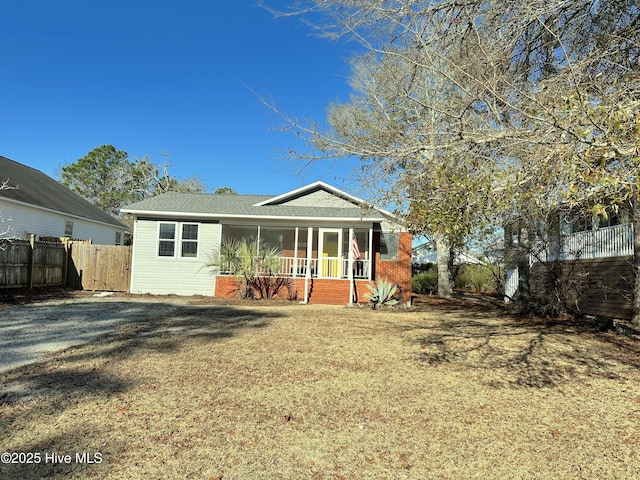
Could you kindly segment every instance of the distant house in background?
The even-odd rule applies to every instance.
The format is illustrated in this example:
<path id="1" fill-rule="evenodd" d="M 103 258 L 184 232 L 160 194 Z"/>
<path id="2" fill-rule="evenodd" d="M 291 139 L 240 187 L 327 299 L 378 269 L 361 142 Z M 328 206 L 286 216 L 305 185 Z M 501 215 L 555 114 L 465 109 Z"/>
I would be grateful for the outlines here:
<path id="1" fill-rule="evenodd" d="M 0 190 L 0 216 L 5 220 L 0 226 L 0 233 L 8 229 L 1 238 L 29 239 L 32 233 L 38 238 L 45 237 L 66 237 L 84 240 L 92 239 L 93 243 L 107 245 L 121 245 L 124 241 L 124 234 L 128 229 L 124 224 L 48 176 L 37 170 L 4 157 L 0 156 L 0 184 L 6 182 L 12 188 Z"/>
<path id="2" fill-rule="evenodd" d="M 130 205 L 121 211 L 135 215 L 132 267 L 131 293 L 231 296 L 236 294 L 236 278 L 218 269 L 206 267 L 209 258 L 225 239 L 259 239 L 270 248 L 274 248 L 280 253 L 280 267 L 277 276 L 291 278 L 298 299 L 311 303 L 348 304 L 355 296 L 359 302 L 366 302 L 367 285 L 373 280 L 382 278 L 401 286 L 405 301 L 411 298 L 411 236 L 396 217 L 381 209 L 372 207 L 362 200 L 321 181 L 277 196 L 253 195 L 167 193 Z"/>
<path id="3" fill-rule="evenodd" d="M 416 246 L 412 248 L 412 262 L 414 266 L 417 266 L 429 264 L 437 264 L 437 255 L 435 247 L 431 243 L 427 242 Z M 454 259 L 454 265 L 469 264 L 478 264 L 482 266 L 483 262 L 477 258 L 465 252 L 456 252 Z"/>

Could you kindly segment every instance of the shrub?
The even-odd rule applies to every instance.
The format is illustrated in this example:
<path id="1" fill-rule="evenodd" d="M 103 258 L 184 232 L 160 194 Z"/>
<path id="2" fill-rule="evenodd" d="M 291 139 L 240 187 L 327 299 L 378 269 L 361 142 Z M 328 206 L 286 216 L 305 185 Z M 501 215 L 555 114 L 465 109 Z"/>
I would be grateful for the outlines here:
<path id="1" fill-rule="evenodd" d="M 464 264 L 459 266 L 458 272 L 456 278 L 456 288 L 469 290 L 482 291 L 493 291 L 496 287 L 496 280 L 490 269 L 485 266 L 481 265 Z"/>
<path id="2" fill-rule="evenodd" d="M 281 289 L 285 288 L 287 291 L 286 299 L 292 301 L 297 299 L 297 291 L 294 283 L 290 278 L 271 275 L 264 275 L 262 276 L 252 276 L 247 282 L 248 287 L 250 287 L 252 298 L 265 299 L 272 299 L 277 296 Z"/>
<path id="3" fill-rule="evenodd" d="M 419 294 L 434 294 L 437 290 L 437 271 L 435 267 L 431 267 L 428 271 L 418 274 L 412 277 L 412 292 Z"/>

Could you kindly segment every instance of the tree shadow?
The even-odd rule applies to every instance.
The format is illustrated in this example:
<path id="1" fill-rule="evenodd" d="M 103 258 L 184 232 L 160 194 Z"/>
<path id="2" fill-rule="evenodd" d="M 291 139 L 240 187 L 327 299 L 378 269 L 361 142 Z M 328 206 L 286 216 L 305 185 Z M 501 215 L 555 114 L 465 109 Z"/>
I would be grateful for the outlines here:
<path id="1" fill-rule="evenodd" d="M 109 308 L 116 312 L 127 312 L 129 321 L 120 325 L 115 329 L 85 344 L 72 347 L 48 357 L 44 361 L 20 367 L 0 375 L 0 432 L 4 432 L 0 450 L 41 451 L 52 444 L 59 449 L 66 444 L 55 441 L 36 441 L 32 444 L 19 445 L 11 444 L 11 432 L 21 431 L 27 424 L 38 425 L 38 417 L 44 415 L 63 415 L 65 411 L 86 400 L 106 398 L 125 393 L 139 384 L 140 380 L 133 380 L 126 375 L 115 375 L 106 368 L 114 362 L 121 361 L 145 351 L 160 356 L 169 355 L 197 344 L 213 344 L 235 336 L 240 330 L 264 328 L 281 315 L 277 310 L 242 308 L 223 306 L 184 306 L 155 302 L 106 302 L 101 308 Z M 44 478 L 62 478 L 70 466 L 50 466 L 45 471 Z M 96 311 L 88 305 L 101 305 L 99 302 L 80 306 L 89 322 Z M 0 473 L 0 478 L 29 478 L 20 475 L 13 477 Z M 87 433 L 87 442 L 91 439 L 91 435 Z M 74 436 L 75 444 L 79 443 L 78 438 Z M 42 436 L 38 431 L 37 438 Z"/>
<path id="2" fill-rule="evenodd" d="M 447 302 L 440 302 L 430 310 L 439 316 L 435 326 L 417 326 L 409 327 L 420 349 L 419 362 L 435 366 L 449 363 L 477 376 L 485 383 L 496 388 L 512 387 L 551 388 L 590 378 L 624 379 L 625 368 L 640 369 L 640 344 L 633 339 L 612 333 L 599 333 L 593 322 L 583 318 L 544 319 L 535 317 L 519 318 L 510 316 L 506 310 L 473 304 L 467 306 L 455 300 L 447 309 Z"/>

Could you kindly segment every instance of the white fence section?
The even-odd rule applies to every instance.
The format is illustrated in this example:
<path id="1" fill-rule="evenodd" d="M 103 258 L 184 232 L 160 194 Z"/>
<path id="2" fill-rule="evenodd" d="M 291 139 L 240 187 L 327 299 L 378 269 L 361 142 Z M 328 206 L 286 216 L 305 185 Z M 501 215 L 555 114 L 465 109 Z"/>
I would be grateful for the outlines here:
<path id="1" fill-rule="evenodd" d="M 531 256 L 531 263 L 542 261 L 586 259 L 591 259 L 622 256 L 633 255 L 633 224 L 624 224 L 592 230 L 583 231 L 561 236 L 557 241 L 545 246 L 542 242 L 538 243 Z"/>

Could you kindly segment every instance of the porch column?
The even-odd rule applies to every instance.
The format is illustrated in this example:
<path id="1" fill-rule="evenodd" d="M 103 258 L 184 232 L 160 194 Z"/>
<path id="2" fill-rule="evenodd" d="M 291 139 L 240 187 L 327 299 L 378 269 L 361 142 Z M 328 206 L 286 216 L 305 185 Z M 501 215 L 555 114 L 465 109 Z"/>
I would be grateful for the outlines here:
<path id="1" fill-rule="evenodd" d="M 306 305 L 309 301 L 309 285 L 311 278 L 312 255 L 313 253 L 313 227 L 308 227 L 307 240 L 306 266 L 305 275 L 305 284 L 304 302 Z"/>
<path id="2" fill-rule="evenodd" d="M 354 229 L 349 227 L 348 257 L 348 269 L 349 293 L 349 300 L 348 304 L 353 306 L 354 292 L 354 280 L 353 269 L 354 263 L 352 242 L 354 237 Z"/>
<path id="3" fill-rule="evenodd" d="M 375 281 L 372 277 L 373 268 L 373 264 L 376 258 L 376 256 L 373 247 L 373 240 L 374 230 L 372 226 L 369 231 L 368 260 L 369 260 L 368 265 L 368 280 Z"/>
<path id="4" fill-rule="evenodd" d="M 298 253 L 299 231 L 299 227 L 295 227 L 294 242 L 294 257 L 293 264 L 292 277 L 297 277 L 299 272 L 299 268 L 297 260 L 298 260 Z"/>

